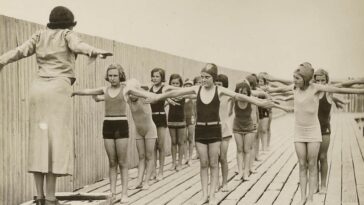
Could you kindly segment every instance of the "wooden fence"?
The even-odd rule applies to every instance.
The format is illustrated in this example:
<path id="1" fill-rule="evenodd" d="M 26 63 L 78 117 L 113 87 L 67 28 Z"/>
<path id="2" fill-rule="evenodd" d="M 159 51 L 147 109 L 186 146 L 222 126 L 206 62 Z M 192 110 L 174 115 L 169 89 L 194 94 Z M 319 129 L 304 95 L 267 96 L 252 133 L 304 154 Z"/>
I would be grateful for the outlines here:
<path id="1" fill-rule="evenodd" d="M 0 204 L 18 204 L 23 201 L 28 200 L 36 193 L 32 175 L 27 173 L 27 149 L 29 130 L 29 86 L 36 73 L 37 67 L 34 55 L 33 56 L 8 65 L 0 73 L 0 91 L 2 96 L 0 100 L 0 164 L 1 168 L 0 175 Z M 185 77 L 192 78 L 198 75 L 204 63 L 145 48 L 138 47 L 98 37 L 80 34 L 84 41 L 94 46 L 114 52 L 114 56 L 105 60 L 100 60 L 90 63 L 86 57 L 78 56 L 76 64 L 76 74 L 77 80 L 74 86 L 74 90 L 98 87 L 106 85 L 104 78 L 106 66 L 114 62 L 119 63 L 124 67 L 128 78 L 135 78 L 144 83 L 150 83 L 150 70 L 155 67 L 160 67 L 166 69 L 168 78 L 171 73 L 178 73 Z M 106 154 L 104 150 L 102 138 L 103 103 L 96 103 L 89 97 L 74 97 L 73 106 L 69 113 L 73 115 L 73 132 L 75 148 L 75 171 L 73 176 L 60 178 L 57 183 L 57 191 L 71 191 L 106 177 L 108 172 L 108 164 Z M 36 31 L 45 27 L 37 24 L 0 15 L 0 54 L 16 47 L 26 40 Z M 131 122 L 129 159 L 131 167 L 135 167 L 138 162 L 134 137 L 133 122 Z M 230 77 L 231 87 L 247 73 L 220 67 L 219 71 L 226 74 Z M 166 142 L 167 151 L 171 149 L 169 137 Z"/>

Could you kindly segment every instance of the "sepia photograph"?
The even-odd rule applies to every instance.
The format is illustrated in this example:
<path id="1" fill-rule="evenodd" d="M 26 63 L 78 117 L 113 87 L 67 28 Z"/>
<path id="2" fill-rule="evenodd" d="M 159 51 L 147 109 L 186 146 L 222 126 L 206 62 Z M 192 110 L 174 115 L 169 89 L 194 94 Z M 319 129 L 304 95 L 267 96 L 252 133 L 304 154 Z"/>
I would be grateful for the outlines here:
<path id="1" fill-rule="evenodd" d="M 364 0 L 277 0 L 273 1 L 233 0 L 31 0 L 0 0 L 0 130 L 0 205 L 111 205 L 118 204 L 145 205 L 364 205 Z"/>

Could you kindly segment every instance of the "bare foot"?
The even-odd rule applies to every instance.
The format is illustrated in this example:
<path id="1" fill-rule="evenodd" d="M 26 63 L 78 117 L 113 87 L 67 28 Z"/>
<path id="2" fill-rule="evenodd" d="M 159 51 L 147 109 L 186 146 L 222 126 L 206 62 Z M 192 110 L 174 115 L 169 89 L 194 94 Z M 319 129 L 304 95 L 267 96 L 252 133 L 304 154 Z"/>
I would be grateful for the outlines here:
<path id="1" fill-rule="evenodd" d="M 144 190 L 148 190 L 150 187 L 150 185 L 146 183 L 144 183 L 141 189 Z"/>
<path id="2" fill-rule="evenodd" d="M 222 192 L 229 192 L 230 191 L 227 184 L 224 184 L 221 189 Z"/>
<path id="3" fill-rule="evenodd" d="M 126 196 L 122 196 L 120 200 L 120 204 L 125 204 L 129 202 L 129 198 L 126 194 Z"/>
<path id="4" fill-rule="evenodd" d="M 237 174 L 234 180 L 237 181 L 241 181 L 243 176 L 242 174 L 238 174 L 238 176 Z"/>
<path id="5" fill-rule="evenodd" d="M 193 158 L 193 160 L 195 160 L 199 159 L 199 156 L 197 155 L 196 154 Z"/>
<path id="6" fill-rule="evenodd" d="M 176 171 L 180 171 L 182 169 L 182 165 L 177 165 L 176 167 Z"/>
<path id="7" fill-rule="evenodd" d="M 174 171 L 176 169 L 176 165 L 174 164 L 172 164 L 169 170 L 170 171 Z"/>
<path id="8" fill-rule="evenodd" d="M 195 202 L 194 204 L 196 205 L 200 205 L 204 204 L 208 202 L 208 197 L 202 197 L 202 198 Z"/>
<path id="9" fill-rule="evenodd" d="M 212 205 L 217 205 L 218 203 L 217 199 L 214 197 L 210 197 L 209 199 L 209 203 L 207 204 Z"/>
<path id="10" fill-rule="evenodd" d="M 250 169 L 249 173 L 252 174 L 258 173 L 257 172 L 257 170 L 255 169 Z"/>
<path id="11" fill-rule="evenodd" d="M 243 176 L 242 179 L 243 182 L 248 181 L 250 180 L 248 176 Z"/>
<path id="12" fill-rule="evenodd" d="M 327 189 L 326 186 L 325 186 L 321 187 L 321 188 L 319 193 L 322 194 L 326 194 L 327 193 Z"/>
<path id="13" fill-rule="evenodd" d="M 161 181 L 163 179 L 163 175 L 162 174 L 158 174 L 158 176 L 156 178 L 157 181 Z"/>
<path id="14" fill-rule="evenodd" d="M 129 190 L 141 189 L 143 187 L 142 183 L 136 183 L 136 185 L 129 188 Z"/>

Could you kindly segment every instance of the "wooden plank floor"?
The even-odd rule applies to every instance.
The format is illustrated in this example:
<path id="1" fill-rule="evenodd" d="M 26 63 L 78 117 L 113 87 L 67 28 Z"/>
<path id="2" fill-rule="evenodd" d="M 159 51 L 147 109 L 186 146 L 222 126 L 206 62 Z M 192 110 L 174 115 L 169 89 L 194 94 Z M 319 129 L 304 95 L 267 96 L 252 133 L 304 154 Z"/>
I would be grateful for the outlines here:
<path id="1" fill-rule="evenodd" d="M 272 140 L 269 152 L 260 154 L 261 161 L 254 162 L 257 172 L 251 175 L 250 180 L 245 182 L 236 179 L 236 148 L 234 139 L 231 140 L 228 153 L 229 171 L 229 192 L 218 192 L 216 196 L 222 205 L 237 204 L 258 204 L 262 205 L 269 204 L 281 205 L 296 204 L 300 199 L 297 159 L 293 144 L 293 115 L 290 114 L 273 120 L 272 125 Z M 364 113 L 351 114 L 339 113 L 333 115 L 331 141 L 328 153 L 329 169 L 327 194 L 314 194 L 314 201 L 318 204 L 360 204 L 364 205 L 364 141 L 363 132 L 353 118 L 364 118 Z M 198 160 L 194 160 L 190 167 L 185 166 L 178 172 L 169 170 L 171 160 L 169 156 L 166 161 L 164 179 L 160 181 L 153 181 L 149 190 L 129 190 L 130 204 L 194 204 L 201 196 L 201 189 Z M 106 179 L 76 191 L 82 193 L 86 192 L 105 193 L 109 192 L 109 181 Z M 129 186 L 135 185 L 136 181 L 137 170 L 132 168 L 129 172 L 130 177 Z M 117 190 L 118 196 L 116 203 L 120 198 L 121 186 L 118 178 Z M 76 204 L 90 204 L 87 200 Z"/>

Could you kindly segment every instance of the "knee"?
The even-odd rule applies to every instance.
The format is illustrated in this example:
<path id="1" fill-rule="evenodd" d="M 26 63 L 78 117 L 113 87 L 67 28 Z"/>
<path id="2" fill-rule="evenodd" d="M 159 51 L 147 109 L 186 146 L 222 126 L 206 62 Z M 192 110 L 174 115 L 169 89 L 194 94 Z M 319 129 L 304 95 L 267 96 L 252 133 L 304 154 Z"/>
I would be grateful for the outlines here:
<path id="1" fill-rule="evenodd" d="M 153 154 L 152 153 L 147 155 L 146 155 L 145 159 L 147 160 L 145 161 L 149 161 L 153 159 Z"/>
<path id="2" fill-rule="evenodd" d="M 127 168 L 128 166 L 128 161 L 126 160 L 119 160 L 118 164 L 119 162 L 119 166 L 121 166 L 123 168 Z"/>
<path id="3" fill-rule="evenodd" d="M 219 161 L 217 160 L 213 161 L 211 161 L 209 162 L 209 166 L 212 168 L 218 168 L 218 165 Z"/>
<path id="4" fill-rule="evenodd" d="M 311 170 L 317 167 L 317 160 L 309 160 L 308 164 L 308 168 Z"/>
<path id="5" fill-rule="evenodd" d="M 109 159 L 109 167 L 112 168 L 117 167 L 118 163 L 116 159 Z"/>
<path id="6" fill-rule="evenodd" d="M 302 170 L 306 170 L 307 168 L 307 164 L 306 160 L 299 160 L 299 168 Z"/>
<path id="7" fill-rule="evenodd" d="M 242 154 L 244 149 L 245 148 L 239 147 L 237 147 L 237 154 Z"/>
<path id="8" fill-rule="evenodd" d="M 227 163 L 227 155 L 225 154 L 221 154 L 219 158 L 220 163 L 223 164 Z"/>
<path id="9" fill-rule="evenodd" d="M 200 163 L 200 167 L 203 168 L 208 168 L 209 166 L 209 161 L 207 160 L 201 160 Z"/>
<path id="10" fill-rule="evenodd" d="M 326 153 L 322 153 L 321 155 L 320 153 L 319 159 L 322 163 L 323 162 L 327 161 L 327 154 Z"/>
<path id="11" fill-rule="evenodd" d="M 139 161 L 141 161 L 145 159 L 146 157 L 145 153 L 141 153 L 143 154 L 139 154 Z"/>

